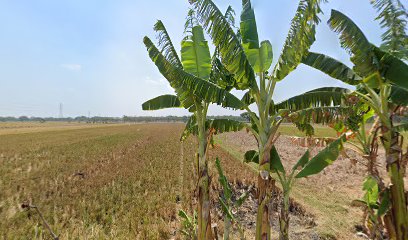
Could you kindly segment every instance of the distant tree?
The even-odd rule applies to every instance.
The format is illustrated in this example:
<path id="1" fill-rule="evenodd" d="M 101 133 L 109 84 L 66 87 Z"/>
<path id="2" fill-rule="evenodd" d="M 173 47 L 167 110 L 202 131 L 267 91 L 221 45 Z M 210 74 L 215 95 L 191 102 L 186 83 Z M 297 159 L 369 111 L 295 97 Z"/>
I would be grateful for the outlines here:
<path id="1" fill-rule="evenodd" d="M 29 121 L 30 119 L 26 116 L 21 116 L 17 119 L 19 119 L 19 121 Z"/>

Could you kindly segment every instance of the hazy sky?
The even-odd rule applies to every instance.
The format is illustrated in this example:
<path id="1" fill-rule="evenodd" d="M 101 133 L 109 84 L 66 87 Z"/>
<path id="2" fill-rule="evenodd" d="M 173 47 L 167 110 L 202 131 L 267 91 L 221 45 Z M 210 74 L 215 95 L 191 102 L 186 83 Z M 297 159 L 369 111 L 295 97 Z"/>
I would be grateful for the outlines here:
<path id="1" fill-rule="evenodd" d="M 160 0 L 150 1 L 128 0 L 0 0 L 0 116 L 58 116 L 59 103 L 63 103 L 64 116 L 87 115 L 89 110 L 92 115 L 111 116 L 134 115 L 187 115 L 186 111 L 179 109 L 142 112 L 141 103 L 158 95 L 173 92 L 149 58 L 141 38 L 146 35 L 154 39 L 155 35 L 152 28 L 157 19 L 163 20 L 178 50 L 182 39 L 185 18 L 189 5 L 187 0 Z M 375 19 L 376 13 L 367 0 L 331 0 L 323 6 L 324 13 L 321 17 L 322 21 L 317 30 L 317 40 L 311 50 L 325 53 L 340 60 L 348 62 L 348 55 L 339 47 L 338 38 L 328 27 L 327 22 L 331 9 L 340 10 L 354 20 L 372 43 L 379 44 L 382 31 Z M 270 40 L 273 46 L 275 63 L 279 55 L 297 6 L 298 0 L 252 0 L 256 15 L 260 40 Z M 306 66 L 300 66 L 278 85 L 274 100 L 278 101 L 314 88 L 324 86 L 345 86 Z M 214 0 L 223 11 L 231 4 L 236 11 L 238 21 L 241 8 L 241 0 Z M 212 106 L 210 114 L 230 114 L 235 112 Z"/>

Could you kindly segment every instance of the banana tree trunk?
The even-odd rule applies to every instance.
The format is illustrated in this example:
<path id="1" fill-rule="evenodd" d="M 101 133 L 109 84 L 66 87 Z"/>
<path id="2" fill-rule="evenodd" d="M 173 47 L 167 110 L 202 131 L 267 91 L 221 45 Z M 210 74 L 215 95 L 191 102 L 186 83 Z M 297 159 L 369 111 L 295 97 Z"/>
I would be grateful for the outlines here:
<path id="1" fill-rule="evenodd" d="M 272 130 L 266 125 L 264 132 L 260 132 L 259 159 L 258 188 L 257 194 L 258 206 L 257 218 L 256 227 L 256 233 L 255 240 L 271 240 L 271 235 L 270 212 L 269 205 L 271 198 L 272 193 L 275 187 L 275 181 L 270 175 L 270 152 L 274 143 L 274 139 L 276 142 L 275 134 L 277 130 L 279 125 L 278 125 Z M 261 120 L 261 127 L 265 124 L 263 124 Z M 260 113 L 264 111 L 261 108 Z M 262 120 L 262 116 L 260 119 Z"/>
<path id="2" fill-rule="evenodd" d="M 391 217 L 393 224 L 395 232 L 395 239 L 400 240 L 404 240 L 408 239 L 408 219 L 407 206 L 403 176 L 403 172 L 400 165 L 401 161 L 401 148 L 398 140 L 399 138 L 398 133 L 392 130 L 392 126 L 390 123 L 388 127 L 382 126 L 383 137 L 383 141 L 385 149 L 386 155 L 387 170 L 390 177 L 391 183 L 390 189 L 391 201 Z"/>
<path id="3" fill-rule="evenodd" d="M 257 192 L 258 208 L 256 226 L 256 240 L 271 240 L 271 232 L 269 216 L 270 214 L 269 204 L 271 196 L 272 191 L 275 184 L 275 181 L 270 177 L 269 172 L 265 169 L 269 169 L 270 160 L 269 151 L 265 151 L 262 155 L 259 167 L 260 170 L 258 176 L 258 188 Z"/>
<path id="4" fill-rule="evenodd" d="M 210 205 L 210 194 L 209 189 L 210 181 L 208 173 L 207 165 L 200 165 L 199 171 L 200 173 L 198 188 L 198 222 L 198 239 L 203 240 L 212 240 L 213 238 L 211 227 Z"/>
<path id="5" fill-rule="evenodd" d="M 270 209 L 269 208 L 270 194 L 272 191 L 274 183 L 273 179 L 269 177 L 264 178 L 261 173 L 258 176 L 258 192 L 257 196 L 258 200 L 258 208 L 256 226 L 256 240 L 270 240 L 271 238 L 270 224 L 269 217 L 269 213 Z"/>
<path id="6" fill-rule="evenodd" d="M 199 240 L 213 240 L 214 238 L 212 233 L 211 224 L 211 219 L 210 210 L 211 206 L 210 197 L 210 178 L 208 172 L 208 162 L 206 158 L 207 137 L 205 127 L 205 118 L 198 117 L 199 137 L 199 149 L 198 153 L 199 157 L 198 162 L 198 209 L 197 211 L 198 215 L 198 231 L 197 235 Z"/>
<path id="7" fill-rule="evenodd" d="M 290 204 L 289 199 L 289 192 L 287 189 L 283 189 L 283 203 L 281 207 L 281 211 L 279 219 L 280 229 L 280 231 L 279 240 L 289 240 L 289 208 Z"/>

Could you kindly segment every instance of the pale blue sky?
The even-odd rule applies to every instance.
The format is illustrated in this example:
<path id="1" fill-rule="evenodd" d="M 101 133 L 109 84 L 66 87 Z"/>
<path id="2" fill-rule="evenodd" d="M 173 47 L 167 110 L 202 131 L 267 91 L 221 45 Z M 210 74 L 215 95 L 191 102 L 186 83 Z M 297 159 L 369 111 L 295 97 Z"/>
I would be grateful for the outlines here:
<path id="1" fill-rule="evenodd" d="M 180 109 L 145 112 L 141 110 L 141 103 L 158 95 L 173 92 L 148 57 L 142 38 L 146 35 L 154 39 L 155 35 L 152 28 L 157 19 L 161 19 L 165 24 L 178 50 L 182 37 L 185 18 L 189 5 L 187 0 L 160 0 L 150 1 L 128 0 L 0 0 L 0 116 L 57 116 L 59 103 L 63 103 L 65 116 L 87 115 L 89 110 L 92 115 L 111 116 L 134 115 L 187 115 L 186 111 Z M 325 14 L 321 16 L 322 21 L 317 30 L 317 40 L 311 49 L 328 54 L 348 63 L 348 55 L 339 47 L 338 38 L 328 27 L 326 23 L 330 15 L 330 9 L 340 10 L 354 20 L 362 29 L 371 42 L 379 44 L 382 31 L 374 20 L 376 13 L 367 0 L 332 0 L 322 6 Z M 297 6 L 298 0 L 252 0 L 257 19 L 260 40 L 270 40 L 273 46 L 275 62 L 278 57 Z M 345 86 L 306 66 L 301 66 L 278 85 L 274 100 L 278 101 L 314 88 L 324 86 Z M 239 19 L 241 0 L 214 0 L 223 11 L 230 4 L 236 11 Z M 230 114 L 235 112 L 212 106 L 210 114 Z"/>

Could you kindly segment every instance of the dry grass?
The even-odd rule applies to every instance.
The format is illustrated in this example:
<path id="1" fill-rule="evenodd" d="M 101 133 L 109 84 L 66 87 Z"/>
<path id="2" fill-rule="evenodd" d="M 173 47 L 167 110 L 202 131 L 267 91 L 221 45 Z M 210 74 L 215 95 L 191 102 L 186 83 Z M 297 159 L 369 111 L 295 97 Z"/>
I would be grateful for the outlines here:
<path id="1" fill-rule="evenodd" d="M 107 124 L 95 123 L 91 123 L 77 122 L 73 121 L 71 122 L 43 122 L 45 123 L 37 122 L 0 122 L 0 135 L 16 134 L 29 133 L 49 131 L 53 131 L 70 130 L 88 128 L 101 127 L 120 125 L 116 123 Z"/>
<path id="2" fill-rule="evenodd" d="M 281 132 L 281 134 L 291 136 L 298 136 L 305 137 L 306 135 L 291 124 L 282 124 L 279 128 L 279 132 Z M 315 131 L 315 136 L 318 137 L 336 137 L 336 132 L 331 128 L 327 128 L 329 127 L 319 125 L 315 125 L 314 127 Z"/>
<path id="3" fill-rule="evenodd" d="M 180 156 L 181 146 L 178 141 L 182 128 L 182 124 L 161 124 L 149 125 L 140 124 L 127 126 L 115 126 L 70 130 L 49 131 L 25 134 L 4 135 L 0 137 L 0 187 L 1 191 L 0 198 L 0 233 L 4 239 L 41 238 L 47 236 L 37 216 L 24 211 L 19 207 L 22 202 L 29 201 L 38 206 L 55 231 L 64 239 L 168 239 L 176 227 L 176 216 L 178 207 L 188 208 L 193 187 L 191 158 L 195 145 L 191 142 L 184 143 L 184 157 Z M 184 206 L 176 206 L 177 194 L 181 197 Z"/>

